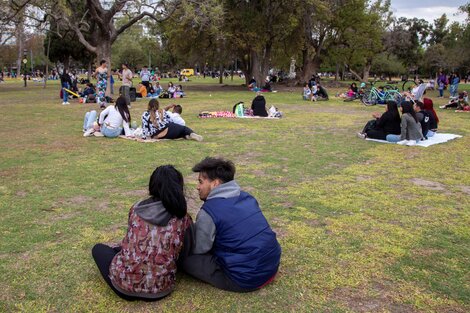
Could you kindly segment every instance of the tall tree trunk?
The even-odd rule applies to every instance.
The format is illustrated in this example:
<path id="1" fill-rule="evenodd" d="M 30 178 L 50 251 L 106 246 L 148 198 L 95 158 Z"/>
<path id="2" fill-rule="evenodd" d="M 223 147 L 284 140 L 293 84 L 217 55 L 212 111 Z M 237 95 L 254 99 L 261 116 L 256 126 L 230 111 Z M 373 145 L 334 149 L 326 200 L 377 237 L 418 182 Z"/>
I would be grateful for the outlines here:
<path id="1" fill-rule="evenodd" d="M 223 84 L 223 65 L 221 64 L 219 64 L 219 84 Z"/>
<path id="2" fill-rule="evenodd" d="M 92 69 L 92 61 L 91 58 L 88 62 L 87 78 L 90 82 L 91 81 Z"/>
<path id="3" fill-rule="evenodd" d="M 263 80 L 263 76 L 261 70 L 260 59 L 257 51 L 252 50 L 250 55 L 251 63 L 251 72 L 252 78 L 253 76 L 256 81 L 257 87 L 261 87 L 262 82 Z"/>
<path id="4" fill-rule="evenodd" d="M 339 65 L 340 67 L 339 63 L 336 63 L 336 66 L 335 79 L 333 80 L 337 81 L 339 77 Z"/>
<path id="5" fill-rule="evenodd" d="M 299 76 L 300 76 L 299 79 L 302 84 L 308 81 L 313 73 L 314 66 L 313 61 L 313 59 L 311 58 L 307 48 L 306 48 L 302 50 L 302 55 L 303 61 L 302 66 L 302 70 Z"/>
<path id="6" fill-rule="evenodd" d="M 366 64 L 363 70 L 363 72 L 362 81 L 367 82 L 369 80 L 371 65 L 372 67 L 372 60 L 370 59 L 368 59 Z"/>
<path id="7" fill-rule="evenodd" d="M 17 77 L 19 77 L 21 73 L 21 69 L 23 64 L 22 62 L 23 58 L 24 40 L 24 29 L 23 12 L 19 12 L 18 15 L 19 21 L 17 25 L 15 38 L 16 36 L 17 52 Z"/>
<path id="8" fill-rule="evenodd" d="M 45 73 L 44 75 L 43 88 L 46 88 L 48 78 L 49 74 L 49 60 L 50 50 L 51 40 L 51 36 L 49 33 L 48 40 L 47 50 L 46 65 Z"/>

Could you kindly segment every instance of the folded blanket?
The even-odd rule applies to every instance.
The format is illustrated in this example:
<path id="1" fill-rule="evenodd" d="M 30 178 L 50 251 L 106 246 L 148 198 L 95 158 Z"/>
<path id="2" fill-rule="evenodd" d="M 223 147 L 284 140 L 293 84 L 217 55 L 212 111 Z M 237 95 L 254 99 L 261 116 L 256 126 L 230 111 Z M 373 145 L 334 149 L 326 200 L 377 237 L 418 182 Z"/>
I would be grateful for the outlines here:
<path id="1" fill-rule="evenodd" d="M 459 135 L 446 133 L 437 133 L 432 137 L 430 137 L 426 140 L 420 141 L 420 142 L 416 144 L 416 146 L 427 147 L 433 145 L 447 142 L 456 138 L 460 138 L 463 136 Z M 366 140 L 371 141 L 373 141 L 383 143 L 393 143 L 384 140 L 380 140 L 376 139 L 366 138 Z"/>

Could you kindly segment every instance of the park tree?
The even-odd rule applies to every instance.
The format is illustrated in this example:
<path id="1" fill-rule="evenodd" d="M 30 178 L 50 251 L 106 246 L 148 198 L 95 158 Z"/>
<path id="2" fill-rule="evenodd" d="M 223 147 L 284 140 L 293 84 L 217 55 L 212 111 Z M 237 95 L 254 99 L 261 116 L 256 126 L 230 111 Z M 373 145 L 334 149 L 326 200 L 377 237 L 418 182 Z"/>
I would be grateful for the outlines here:
<path id="1" fill-rule="evenodd" d="M 356 0 L 351 1 L 338 12 L 338 19 L 334 23 L 336 31 L 336 37 L 331 47 L 329 55 L 338 64 L 344 65 L 358 80 L 367 81 L 369 77 L 369 73 L 375 57 L 384 51 L 382 40 L 384 36 L 385 30 L 390 22 L 391 15 L 390 8 L 390 1 L 377 1 L 373 3 L 369 3 L 364 1 Z"/>
<path id="2" fill-rule="evenodd" d="M 108 68 L 110 75 L 111 67 L 111 46 L 123 32 L 136 23 L 147 17 L 157 22 L 161 22 L 168 18 L 179 6 L 181 0 L 136 0 L 132 1 L 126 0 L 103 1 L 97 0 L 67 1 L 59 0 L 48 1 L 38 0 L 17 0 L 16 5 L 18 7 L 27 8 L 36 14 L 36 22 L 43 23 L 51 18 L 75 32 L 80 43 L 91 53 L 96 55 L 98 59 L 106 60 L 109 65 Z M 114 23 L 120 15 L 128 18 L 127 22 L 118 26 Z M 108 94 L 109 92 L 109 78 L 108 80 Z"/>

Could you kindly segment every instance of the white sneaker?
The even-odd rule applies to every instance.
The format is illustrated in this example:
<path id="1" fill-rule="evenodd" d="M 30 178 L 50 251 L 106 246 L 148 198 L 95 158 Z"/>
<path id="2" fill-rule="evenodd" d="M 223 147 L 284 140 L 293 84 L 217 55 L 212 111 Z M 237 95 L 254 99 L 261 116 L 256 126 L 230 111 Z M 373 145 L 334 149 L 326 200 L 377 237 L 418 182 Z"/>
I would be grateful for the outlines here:
<path id="1" fill-rule="evenodd" d="M 357 136 L 358 138 L 365 139 L 366 138 L 366 134 L 359 132 L 358 131 Z"/>
<path id="2" fill-rule="evenodd" d="M 95 132 L 93 128 L 92 128 L 88 129 L 88 130 L 84 132 L 83 136 L 86 137 L 92 136 L 94 132 Z"/>
<path id="3" fill-rule="evenodd" d="M 68 101 L 65 103 L 66 105 L 70 104 Z"/>
<path id="4" fill-rule="evenodd" d="M 193 134 L 192 132 L 189 136 L 189 140 L 190 139 L 201 142 L 202 140 L 203 142 L 203 138 L 202 136 L 197 134 L 193 132 Z"/>
<path id="5" fill-rule="evenodd" d="M 67 105 L 69 103 L 63 102 L 62 105 Z"/>
<path id="6" fill-rule="evenodd" d="M 447 107 L 444 105 L 438 107 L 441 109 L 445 109 Z"/>

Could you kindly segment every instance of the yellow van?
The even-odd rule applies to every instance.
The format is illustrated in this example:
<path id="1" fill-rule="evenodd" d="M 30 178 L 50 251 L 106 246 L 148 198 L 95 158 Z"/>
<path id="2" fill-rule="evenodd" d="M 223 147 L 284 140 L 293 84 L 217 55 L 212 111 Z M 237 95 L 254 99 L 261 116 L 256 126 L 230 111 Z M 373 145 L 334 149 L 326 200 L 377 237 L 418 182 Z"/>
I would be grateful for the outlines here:
<path id="1" fill-rule="evenodd" d="M 188 77 L 193 76 L 194 76 L 194 69 L 182 69 L 181 71 L 181 75 Z"/>

